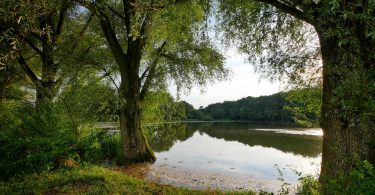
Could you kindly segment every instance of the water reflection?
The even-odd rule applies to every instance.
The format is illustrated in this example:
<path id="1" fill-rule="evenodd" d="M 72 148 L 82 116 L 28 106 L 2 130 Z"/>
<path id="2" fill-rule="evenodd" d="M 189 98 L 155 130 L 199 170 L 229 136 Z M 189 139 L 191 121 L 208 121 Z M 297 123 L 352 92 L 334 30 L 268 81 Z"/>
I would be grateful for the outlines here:
<path id="1" fill-rule="evenodd" d="M 257 178 L 275 180 L 279 177 L 275 163 L 283 172 L 283 178 L 291 182 L 297 181 L 298 177 L 291 169 L 308 174 L 317 174 L 319 170 L 321 158 L 322 137 L 319 134 L 316 129 L 300 129 L 276 126 L 257 125 L 246 123 L 185 123 L 183 124 L 168 124 L 157 127 L 151 127 L 154 133 L 150 140 L 151 147 L 155 150 L 158 159 L 154 166 L 169 166 L 174 168 L 178 167 L 199 170 L 208 170 L 218 172 L 226 172 L 250 175 Z"/>
<path id="2" fill-rule="evenodd" d="M 156 152 L 160 152 L 167 151 L 178 141 L 183 141 L 189 138 L 193 135 L 195 131 L 189 128 L 188 127 L 188 123 L 168 123 L 170 124 L 165 124 L 158 126 L 149 126 L 145 128 L 149 129 L 147 130 L 152 132 L 151 139 L 150 137 L 149 143 L 154 151 Z"/>
<path id="3" fill-rule="evenodd" d="M 178 141 L 184 141 L 188 139 L 196 132 L 205 133 L 211 137 L 221 139 L 228 141 L 237 141 L 249 146 L 257 146 L 270 147 L 285 152 L 290 152 L 297 155 L 301 155 L 307 157 L 315 157 L 321 154 L 322 148 L 322 134 L 320 129 L 293 128 L 281 127 L 284 129 L 280 129 L 280 126 L 270 126 L 246 123 L 217 123 L 208 123 L 174 123 L 157 126 L 149 127 L 154 133 L 150 140 L 150 143 L 155 152 L 160 152 L 167 151 Z"/>

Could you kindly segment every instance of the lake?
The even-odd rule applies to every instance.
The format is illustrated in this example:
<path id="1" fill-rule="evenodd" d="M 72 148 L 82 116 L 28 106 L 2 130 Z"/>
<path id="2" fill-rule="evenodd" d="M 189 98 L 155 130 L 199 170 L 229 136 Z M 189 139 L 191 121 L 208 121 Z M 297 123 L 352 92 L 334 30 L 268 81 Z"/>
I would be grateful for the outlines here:
<path id="1" fill-rule="evenodd" d="M 317 176 L 320 170 L 322 143 L 322 129 L 300 128 L 272 125 L 260 125 L 248 123 L 232 122 L 205 123 L 198 122 L 193 123 L 166 124 L 161 126 L 148 127 L 154 132 L 149 141 L 156 154 L 157 161 L 146 168 L 146 177 L 154 182 L 200 189 L 208 188 L 226 190 L 240 190 L 253 189 L 258 191 L 263 190 L 277 192 L 283 182 L 289 183 L 294 189 L 300 175 L 312 175 Z"/>

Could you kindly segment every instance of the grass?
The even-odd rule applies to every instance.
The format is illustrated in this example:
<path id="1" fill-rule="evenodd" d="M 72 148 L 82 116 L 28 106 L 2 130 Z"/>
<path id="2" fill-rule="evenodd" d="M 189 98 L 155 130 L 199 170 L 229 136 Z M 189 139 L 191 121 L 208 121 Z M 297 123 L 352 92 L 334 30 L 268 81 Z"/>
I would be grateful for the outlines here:
<path id="1" fill-rule="evenodd" d="M 40 174 L 33 174 L 25 175 L 24 177 L 14 178 L 6 182 L 0 182 L 0 194 L 190 194 L 256 194 L 253 192 L 225 192 L 205 190 L 204 191 L 196 190 L 192 190 L 165 185 L 160 185 L 148 182 L 126 175 L 123 173 L 97 166 L 90 166 L 82 168 L 67 170 L 63 170 L 63 169 L 52 172 L 47 172 Z"/>

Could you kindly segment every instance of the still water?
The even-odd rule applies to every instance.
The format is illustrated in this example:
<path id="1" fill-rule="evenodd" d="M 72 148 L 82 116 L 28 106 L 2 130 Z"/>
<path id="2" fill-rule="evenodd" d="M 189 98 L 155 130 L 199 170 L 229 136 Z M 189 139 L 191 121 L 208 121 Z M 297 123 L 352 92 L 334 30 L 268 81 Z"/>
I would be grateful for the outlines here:
<path id="1" fill-rule="evenodd" d="M 150 127 L 154 133 L 149 141 L 156 154 L 157 160 L 150 169 L 152 173 L 150 178 L 157 178 L 157 182 L 188 187 L 202 186 L 198 188 L 218 188 L 228 190 L 245 189 L 250 186 L 259 190 L 277 191 L 275 185 L 280 185 L 280 180 L 292 184 L 296 184 L 299 178 L 298 173 L 317 176 L 320 170 L 322 143 L 322 129 L 291 128 L 284 126 L 274 126 L 258 125 L 247 123 L 237 123 L 221 122 L 219 123 L 191 123 L 169 124 L 156 127 Z"/>

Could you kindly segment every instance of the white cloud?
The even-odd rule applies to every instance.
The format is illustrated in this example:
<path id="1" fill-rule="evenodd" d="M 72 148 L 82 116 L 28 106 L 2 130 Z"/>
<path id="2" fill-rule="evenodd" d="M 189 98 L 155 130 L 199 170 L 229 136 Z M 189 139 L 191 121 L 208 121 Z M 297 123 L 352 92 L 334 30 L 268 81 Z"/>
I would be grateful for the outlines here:
<path id="1" fill-rule="evenodd" d="M 254 71 L 252 65 L 244 62 L 245 56 L 238 53 L 233 49 L 229 49 L 225 54 L 227 59 L 226 66 L 231 70 L 233 75 L 230 80 L 226 81 L 217 82 L 214 84 L 206 86 L 204 94 L 201 92 L 200 88 L 194 86 L 190 93 L 191 94 L 181 94 L 180 100 L 184 100 L 191 104 L 196 108 L 218 102 L 238 100 L 244 97 L 251 96 L 255 97 L 263 95 L 270 95 L 279 92 L 281 89 L 281 84 L 278 82 L 272 83 L 264 79 L 260 80 L 260 77 Z M 171 87 L 170 90 L 175 97 L 176 95 L 174 91 Z"/>

